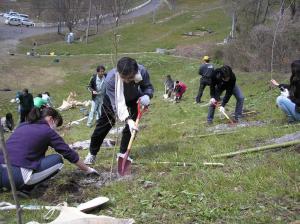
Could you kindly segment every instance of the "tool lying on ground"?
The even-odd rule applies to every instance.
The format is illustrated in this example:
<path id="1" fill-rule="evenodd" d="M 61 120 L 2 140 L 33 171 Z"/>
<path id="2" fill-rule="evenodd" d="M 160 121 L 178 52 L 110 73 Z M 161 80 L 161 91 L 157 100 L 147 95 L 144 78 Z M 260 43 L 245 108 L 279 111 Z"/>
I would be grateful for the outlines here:
<path id="1" fill-rule="evenodd" d="M 132 144 L 137 132 L 136 130 L 133 130 L 133 132 L 131 135 L 131 137 L 128 145 L 127 150 L 125 154 L 119 154 L 118 157 L 118 173 L 122 176 L 131 174 L 131 167 L 132 159 L 129 158 L 129 154 L 131 150 Z M 147 109 L 147 107 L 145 107 L 141 108 L 140 99 L 138 102 L 137 108 L 138 106 L 138 113 L 137 118 L 135 122 L 135 126 L 138 127 L 139 122 L 143 114 Z"/>

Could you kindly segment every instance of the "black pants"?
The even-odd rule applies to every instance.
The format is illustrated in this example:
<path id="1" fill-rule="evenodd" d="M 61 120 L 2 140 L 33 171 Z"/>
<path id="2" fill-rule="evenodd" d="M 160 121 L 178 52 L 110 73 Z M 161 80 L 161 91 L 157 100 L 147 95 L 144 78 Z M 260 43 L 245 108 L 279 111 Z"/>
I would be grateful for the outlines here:
<path id="1" fill-rule="evenodd" d="M 196 98 L 196 102 L 199 103 L 201 102 L 201 98 L 203 94 L 205 87 L 210 85 L 210 80 L 202 77 L 200 80 L 200 84 L 197 97 Z"/>
<path id="2" fill-rule="evenodd" d="M 27 119 L 27 117 L 30 111 L 30 108 L 29 110 L 23 109 L 21 109 L 20 112 L 20 123 L 25 122 Z"/>
<path id="3" fill-rule="evenodd" d="M 101 110 L 101 115 L 100 117 L 97 121 L 95 129 L 91 137 L 90 149 L 90 153 L 93 155 L 97 155 L 98 152 L 102 143 L 106 136 L 114 125 L 115 123 L 115 114 L 112 107 L 108 96 L 106 95 L 105 94 Z M 120 151 L 121 153 L 125 153 L 127 149 L 128 144 L 130 140 L 131 135 L 128 124 L 126 124 L 125 127 L 122 132 L 122 137 L 120 147 Z M 137 116 L 137 102 L 138 98 L 128 103 L 126 103 L 130 114 L 130 117 L 134 120 L 136 120 Z"/>

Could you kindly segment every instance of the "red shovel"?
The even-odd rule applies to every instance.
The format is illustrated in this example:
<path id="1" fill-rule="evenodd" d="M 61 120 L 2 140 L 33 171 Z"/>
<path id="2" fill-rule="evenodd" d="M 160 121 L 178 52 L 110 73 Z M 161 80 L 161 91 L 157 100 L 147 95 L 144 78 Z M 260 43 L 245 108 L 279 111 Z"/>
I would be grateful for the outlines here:
<path id="1" fill-rule="evenodd" d="M 137 130 L 133 130 L 133 132 L 131 135 L 131 137 L 128 145 L 127 150 L 125 154 L 119 154 L 118 159 L 118 171 L 119 175 L 123 176 L 126 175 L 130 175 L 131 173 L 131 166 L 132 160 L 128 158 L 130 153 L 133 141 L 136 135 Z M 140 100 L 138 102 L 137 108 L 138 106 L 138 113 L 137 118 L 135 122 L 136 127 L 138 127 L 139 122 L 142 115 L 147 109 L 147 107 L 143 107 L 142 111 L 141 109 Z"/>

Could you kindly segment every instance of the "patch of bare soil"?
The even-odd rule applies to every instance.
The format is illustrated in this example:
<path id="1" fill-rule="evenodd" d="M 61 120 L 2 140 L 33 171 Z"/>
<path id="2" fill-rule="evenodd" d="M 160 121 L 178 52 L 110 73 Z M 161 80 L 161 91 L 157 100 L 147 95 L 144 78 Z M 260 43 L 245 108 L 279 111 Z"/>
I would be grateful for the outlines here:
<path id="1" fill-rule="evenodd" d="M 244 122 L 237 123 L 233 125 L 231 124 L 221 124 L 211 127 L 207 128 L 207 131 L 216 133 L 226 131 L 234 130 L 238 128 L 251 127 L 257 127 L 262 126 L 266 124 L 266 122 L 260 121 L 252 121 L 248 122 L 244 121 Z"/>
<path id="2" fill-rule="evenodd" d="M 5 81 L 0 83 L 0 88 L 9 88 L 13 90 L 19 90 L 24 88 L 28 88 L 30 85 L 30 89 L 46 87 L 51 83 L 55 83 L 58 85 L 62 85 L 64 81 L 63 80 L 63 76 L 64 76 L 63 72 L 60 68 L 54 67 L 42 67 L 26 66 L 26 69 L 24 69 L 24 66 L 14 66 L 13 60 L 6 66 L 10 67 L 1 71 L 0 72 L 0 79 Z M 23 60 L 18 56 L 11 56 L 16 58 L 12 59 L 14 60 Z M 37 80 L 39 81 L 32 81 Z"/>
<path id="3" fill-rule="evenodd" d="M 198 58 L 202 58 L 204 54 L 205 55 L 211 55 L 211 49 L 215 46 L 212 44 L 208 43 L 204 43 L 202 44 L 184 45 L 178 45 L 175 50 L 174 55 L 187 57 Z M 185 38 L 191 38 L 187 36 L 186 36 Z"/>
<path id="4" fill-rule="evenodd" d="M 116 181 L 123 181 L 130 180 L 134 175 L 130 175 L 122 177 L 118 175 L 115 171 L 111 173 L 108 170 L 100 172 L 100 176 L 93 175 L 89 176 L 85 175 L 82 171 L 77 171 L 70 173 L 67 177 L 63 176 L 65 180 L 63 183 L 58 183 L 58 180 L 53 179 L 48 181 L 48 186 L 47 190 L 43 190 L 39 189 L 35 194 L 35 198 L 40 198 L 47 202 L 52 202 L 50 204 L 61 203 L 61 199 L 64 195 L 68 194 L 68 203 L 80 203 L 84 201 L 85 195 L 85 190 L 90 189 L 100 188 L 109 184 Z"/>
<path id="5" fill-rule="evenodd" d="M 267 142 L 268 143 L 272 144 L 273 143 L 278 144 L 291 141 L 299 140 L 300 138 L 300 131 L 290 134 L 285 135 L 281 137 L 272 139 Z"/>

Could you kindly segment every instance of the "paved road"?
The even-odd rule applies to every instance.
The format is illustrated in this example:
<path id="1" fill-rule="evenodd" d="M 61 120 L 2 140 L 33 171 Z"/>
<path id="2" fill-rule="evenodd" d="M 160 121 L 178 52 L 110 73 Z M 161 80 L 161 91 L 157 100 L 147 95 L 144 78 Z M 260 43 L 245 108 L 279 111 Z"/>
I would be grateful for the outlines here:
<path id="1" fill-rule="evenodd" d="M 55 32 L 57 31 L 57 27 L 44 28 L 38 27 L 27 27 L 11 26 L 4 24 L 4 18 L 0 16 L 0 41 L 5 41 L 16 42 L 21 39 L 24 38 L 37 35 L 46 33 Z M 150 3 L 143 7 L 126 15 L 123 16 L 122 20 L 129 20 L 149 13 L 158 8 L 159 4 L 160 4 L 160 0 L 152 0 L 151 3 Z M 106 18 L 104 22 L 105 24 L 109 24 L 113 22 L 113 18 Z"/>

